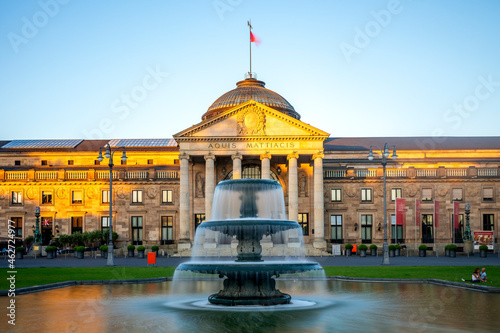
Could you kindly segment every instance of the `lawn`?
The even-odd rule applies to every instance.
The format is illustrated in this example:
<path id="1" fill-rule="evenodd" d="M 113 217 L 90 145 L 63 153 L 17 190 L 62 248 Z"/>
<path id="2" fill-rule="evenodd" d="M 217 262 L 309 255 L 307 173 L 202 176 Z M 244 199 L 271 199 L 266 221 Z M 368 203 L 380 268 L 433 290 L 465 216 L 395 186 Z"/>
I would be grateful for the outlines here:
<path id="1" fill-rule="evenodd" d="M 126 279 L 135 279 L 165 277 L 172 277 L 176 267 L 103 267 L 81 268 L 45 268 L 18 268 L 16 276 L 16 288 L 66 281 L 77 280 L 103 280 Z M 397 267 L 324 267 L 327 276 L 342 276 L 357 277 L 380 278 L 413 278 L 422 279 L 433 278 L 451 281 L 461 282 L 461 278 L 470 279 L 475 266 L 399 266 Z M 500 266 L 486 266 L 486 271 L 490 280 L 494 280 L 484 285 L 500 287 Z M 4 290 L 8 288 L 7 273 L 7 269 L 0 269 L 2 276 L 0 279 L 0 289 Z"/>

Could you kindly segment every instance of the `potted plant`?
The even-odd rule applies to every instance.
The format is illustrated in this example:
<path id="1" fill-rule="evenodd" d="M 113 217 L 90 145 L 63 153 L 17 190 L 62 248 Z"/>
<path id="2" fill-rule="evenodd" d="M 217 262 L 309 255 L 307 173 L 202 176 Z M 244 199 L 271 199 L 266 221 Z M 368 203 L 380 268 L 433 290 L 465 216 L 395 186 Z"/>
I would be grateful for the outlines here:
<path id="1" fill-rule="evenodd" d="M 144 258 L 145 256 L 144 254 L 145 250 L 145 246 L 140 245 L 140 246 L 137 247 L 138 255 L 139 258 Z"/>
<path id="2" fill-rule="evenodd" d="M 400 256 L 401 254 L 401 250 L 402 246 L 398 244 L 396 244 L 395 247 L 395 256 Z"/>
<path id="3" fill-rule="evenodd" d="M 352 254 L 353 245 L 349 243 L 348 242 L 345 246 L 346 252 L 346 256 L 351 256 Z"/>
<path id="4" fill-rule="evenodd" d="M 360 254 L 361 257 L 366 257 L 366 252 L 368 248 L 367 245 L 363 244 L 362 244 L 358 247 Z"/>
<path id="5" fill-rule="evenodd" d="M 128 245 L 127 247 L 128 253 L 128 257 L 134 257 L 134 253 L 135 247 L 134 245 Z"/>
<path id="6" fill-rule="evenodd" d="M 55 254 L 57 250 L 57 247 L 55 246 L 47 246 L 45 249 L 45 250 L 47 254 L 47 259 L 53 259 L 55 258 Z"/>
<path id="7" fill-rule="evenodd" d="M 84 255 L 85 247 L 83 246 L 78 246 L 77 248 L 76 246 L 76 250 L 77 258 L 80 259 L 84 259 Z"/>
<path id="8" fill-rule="evenodd" d="M 456 257 L 457 245 L 453 244 L 450 244 L 448 245 L 449 257 L 453 257 L 452 258 Z"/>
<path id="9" fill-rule="evenodd" d="M 99 249 L 100 249 L 101 253 L 101 257 L 107 259 L 108 255 L 108 246 L 106 245 L 101 245 Z"/>
<path id="10" fill-rule="evenodd" d="M 24 254 L 25 252 L 25 248 L 21 246 L 20 247 L 16 247 L 15 252 L 16 250 L 16 259 L 23 259 Z"/>
<path id="11" fill-rule="evenodd" d="M 154 244 L 151 248 L 152 252 L 153 252 L 157 255 L 155 256 L 158 257 L 159 246 L 155 245 Z"/>
<path id="12" fill-rule="evenodd" d="M 377 249 L 378 249 L 377 245 L 373 244 L 371 245 L 370 246 L 371 256 L 376 256 L 377 254 Z"/>
<path id="13" fill-rule="evenodd" d="M 487 245 L 480 245 L 479 248 L 480 252 L 480 256 L 481 258 L 485 258 L 487 257 L 487 253 L 488 247 Z"/>
<path id="14" fill-rule="evenodd" d="M 427 246 L 424 244 L 423 244 L 419 246 L 419 257 L 426 257 Z"/>
<path id="15" fill-rule="evenodd" d="M 390 257 L 394 257 L 395 255 L 396 245 L 389 245 L 389 255 Z"/>

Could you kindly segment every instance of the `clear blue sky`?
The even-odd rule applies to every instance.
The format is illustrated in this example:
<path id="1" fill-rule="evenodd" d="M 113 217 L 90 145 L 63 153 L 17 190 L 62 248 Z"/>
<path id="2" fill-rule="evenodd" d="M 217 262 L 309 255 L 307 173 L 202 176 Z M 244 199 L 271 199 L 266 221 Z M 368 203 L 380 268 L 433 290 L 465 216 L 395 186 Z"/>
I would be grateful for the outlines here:
<path id="1" fill-rule="evenodd" d="M 71 0 L 11 1 L 0 1 L 1 40 L 0 44 L 1 124 L 0 139 L 85 138 L 167 138 L 200 121 L 202 115 L 216 98 L 233 88 L 248 70 L 248 33 L 247 20 L 251 18 L 255 33 L 263 43 L 253 49 L 253 70 L 266 85 L 286 98 L 301 115 L 303 121 L 330 133 L 332 137 L 379 136 L 483 136 L 500 135 L 500 1 L 417 0 L 383 1 L 339 1 L 205 0 L 191 1 Z"/>

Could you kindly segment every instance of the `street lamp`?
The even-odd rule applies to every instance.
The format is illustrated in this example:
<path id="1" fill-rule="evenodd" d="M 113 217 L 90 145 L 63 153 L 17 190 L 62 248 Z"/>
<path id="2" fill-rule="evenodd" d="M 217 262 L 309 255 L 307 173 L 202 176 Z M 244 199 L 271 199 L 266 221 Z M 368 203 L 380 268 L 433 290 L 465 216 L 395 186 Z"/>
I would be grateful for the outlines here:
<path id="1" fill-rule="evenodd" d="M 368 158 L 370 161 L 374 159 L 373 152 L 373 147 L 379 150 L 382 156 L 381 163 L 383 167 L 383 199 L 384 221 L 384 232 L 383 255 L 383 260 L 382 265 L 389 265 L 390 263 L 389 258 L 387 237 L 387 213 L 386 204 L 387 206 L 386 197 L 386 170 L 387 158 L 390 154 L 390 150 L 392 147 L 392 156 L 391 156 L 393 160 L 397 159 L 396 150 L 396 146 L 394 145 L 389 146 L 386 142 L 383 150 L 377 146 L 371 145 L 370 148 Z"/>
<path id="2" fill-rule="evenodd" d="M 41 207 L 37 206 L 35 208 L 36 226 L 34 230 L 34 243 L 38 245 L 42 243 L 40 229 L 39 230 L 40 216 L 40 208 Z"/>
<path id="3" fill-rule="evenodd" d="M 105 152 L 104 156 L 109 159 L 109 164 L 110 171 L 109 182 L 110 186 L 109 193 L 109 240 L 108 251 L 107 266 L 114 266 L 113 248 L 112 229 L 112 184 L 113 174 L 112 169 L 114 165 L 113 160 L 114 153 L 119 149 L 123 149 L 123 153 L 121 159 L 124 163 L 127 159 L 125 151 L 125 147 L 117 147 L 112 152 L 109 143 L 105 145 Z M 103 162 L 102 149 L 104 147 L 99 147 L 99 154 L 98 158 L 99 162 Z"/>

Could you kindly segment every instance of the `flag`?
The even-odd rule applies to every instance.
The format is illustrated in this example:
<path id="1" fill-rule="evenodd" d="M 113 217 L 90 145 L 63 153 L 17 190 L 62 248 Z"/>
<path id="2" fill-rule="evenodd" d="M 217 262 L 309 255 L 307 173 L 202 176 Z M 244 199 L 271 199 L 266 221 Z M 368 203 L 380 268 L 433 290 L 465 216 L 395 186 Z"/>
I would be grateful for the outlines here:
<path id="1" fill-rule="evenodd" d="M 45 226 L 49 226 L 50 224 L 50 220 L 49 219 L 45 219 L 43 222 L 44 227 Z"/>
<path id="2" fill-rule="evenodd" d="M 400 198 L 396 198 L 396 225 L 403 225 L 405 224 L 406 208 L 406 199 Z"/>
<path id="3" fill-rule="evenodd" d="M 415 222 L 416 226 L 419 226 L 420 224 L 421 202 L 421 200 L 417 199 L 415 199 Z"/>
<path id="4" fill-rule="evenodd" d="M 453 211 L 454 227 L 455 229 L 459 229 L 460 228 L 459 215 L 459 202 L 455 201 L 453 203 Z"/>
<path id="5" fill-rule="evenodd" d="M 260 39 L 256 36 L 254 35 L 256 34 L 252 34 L 254 33 L 250 31 L 250 41 L 255 43 L 257 47 L 258 46 L 260 45 Z"/>
<path id="6" fill-rule="evenodd" d="M 434 203 L 434 213 L 435 217 L 434 218 L 435 220 L 434 227 L 437 228 L 439 223 L 439 202 L 436 200 Z"/>

